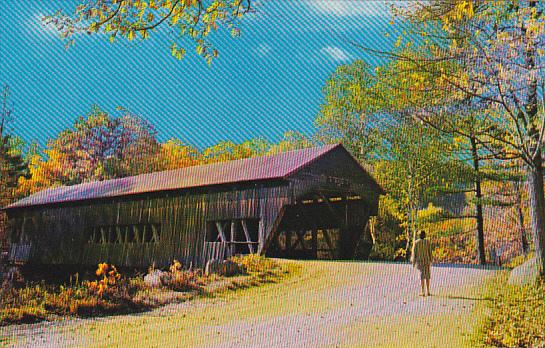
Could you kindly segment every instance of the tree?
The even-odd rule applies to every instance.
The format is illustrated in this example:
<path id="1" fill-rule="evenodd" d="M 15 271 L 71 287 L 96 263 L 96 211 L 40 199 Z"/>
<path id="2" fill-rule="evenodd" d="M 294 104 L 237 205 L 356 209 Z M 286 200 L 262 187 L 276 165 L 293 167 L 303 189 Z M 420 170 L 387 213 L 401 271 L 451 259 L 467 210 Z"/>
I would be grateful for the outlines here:
<path id="1" fill-rule="evenodd" d="M 159 155 L 157 170 L 169 170 L 182 168 L 197 165 L 202 162 L 202 155 L 196 147 L 185 144 L 177 139 L 171 139 L 161 145 L 161 149 Z"/>
<path id="2" fill-rule="evenodd" d="M 482 182 L 487 179 L 482 169 L 483 165 L 488 161 L 501 158 L 503 160 L 516 158 L 516 156 L 506 152 L 496 144 L 479 138 L 479 134 L 486 132 L 492 133 L 493 126 L 483 110 L 487 107 L 473 98 L 463 94 L 451 92 L 429 72 L 420 70 L 419 65 L 414 60 L 401 58 L 397 58 L 378 70 L 377 74 L 381 76 L 382 87 L 394 102 L 392 107 L 404 108 L 410 111 L 415 119 L 437 130 L 445 136 L 452 138 L 453 142 L 449 149 L 452 157 L 471 165 L 472 170 L 465 175 L 472 188 L 463 187 L 459 189 L 448 191 L 452 193 L 471 192 L 475 195 L 472 201 L 474 208 L 474 218 L 476 222 L 477 259 L 480 264 L 486 264 L 486 259 L 484 233 L 483 197 Z M 405 57 L 413 57 L 417 60 L 422 58 L 417 50 L 405 49 L 400 53 Z M 439 69 L 453 71 L 462 69 L 451 62 L 446 61 Z"/>
<path id="3" fill-rule="evenodd" d="M 238 144 L 231 141 L 222 141 L 203 150 L 202 155 L 202 163 L 211 163 L 222 162 L 241 159 L 264 155 L 267 151 L 270 145 L 267 141 L 261 138 L 254 138 L 256 139 L 251 139 Z"/>
<path id="4" fill-rule="evenodd" d="M 427 128 L 409 119 L 399 124 L 393 123 L 389 127 L 385 127 L 382 133 L 383 158 L 374 164 L 374 173 L 380 183 L 393 199 L 399 202 L 401 207 L 406 213 L 406 240 L 405 257 L 409 257 L 409 250 L 416 237 L 418 226 L 418 209 L 443 189 L 448 189 L 452 185 L 453 175 L 456 170 L 455 164 L 446 157 L 448 144 L 434 129 Z"/>
<path id="5" fill-rule="evenodd" d="M 512 208 L 511 218 L 516 222 L 516 227 L 521 251 L 526 255 L 530 252 L 530 246 L 526 235 L 525 216 L 525 202 L 528 194 L 525 183 L 526 180 L 523 165 L 519 161 L 499 162 L 495 163 L 486 168 L 487 176 L 494 186 L 489 195 L 497 198 L 488 199 L 486 203 L 491 206 L 508 207 Z"/>
<path id="6" fill-rule="evenodd" d="M 376 68 L 373 74 L 368 65 L 361 61 L 339 67 L 328 81 L 324 89 L 325 97 L 317 121 L 321 139 L 328 141 L 337 141 L 341 140 L 368 162 L 384 154 L 372 150 L 381 142 L 378 129 L 385 123 L 390 123 L 396 118 L 411 117 L 438 131 L 437 135 L 450 139 L 450 145 L 443 147 L 445 157 L 451 157 L 451 167 L 456 160 L 458 171 L 464 169 L 464 174 L 454 173 L 459 176 L 452 179 L 459 183 L 457 187 L 452 186 L 441 194 L 449 195 L 457 193 L 473 192 L 476 198 L 472 200 L 475 207 L 475 216 L 462 216 L 476 219 L 477 251 L 479 263 L 485 264 L 483 201 L 481 182 L 484 178 L 480 166 L 489 156 L 474 135 L 487 125 L 476 113 L 464 118 L 463 124 L 458 114 L 453 112 L 447 120 L 424 116 L 434 113 L 438 106 L 462 102 L 468 105 L 467 101 L 460 101 L 450 94 L 445 94 L 440 86 L 424 91 L 417 87 L 433 77 L 429 74 L 418 71 L 410 61 L 394 59 L 388 63 Z M 402 54 L 418 56 L 416 52 L 404 48 Z M 469 162 L 473 167 L 473 171 L 466 170 Z M 466 182 L 462 186 L 461 178 L 467 178 Z M 466 113 L 473 111 L 469 107 Z M 459 108 L 453 108 L 459 113 Z"/>
<path id="7" fill-rule="evenodd" d="M 289 151 L 307 148 L 310 147 L 315 146 L 319 143 L 314 139 L 310 138 L 299 132 L 289 131 L 284 133 L 282 138 L 275 144 L 271 144 L 269 148 L 266 153 L 268 155 L 276 154 Z"/>
<path id="8" fill-rule="evenodd" d="M 17 190 L 18 195 L 23 196 L 27 196 L 48 188 L 60 186 L 64 184 L 66 179 L 63 166 L 65 162 L 65 158 L 62 153 L 54 149 L 45 149 L 43 155 L 40 153 L 36 144 L 32 144 L 27 155 L 29 174 L 27 177 L 20 177 L 19 180 Z"/>
<path id="9" fill-rule="evenodd" d="M 529 186 L 530 213 L 538 266 L 542 275 L 545 263 L 545 198 L 544 194 L 542 146 L 545 129 L 545 119 L 543 94 L 545 82 L 545 4 L 537 1 L 519 1 L 515 2 L 495 1 L 470 1 L 450 0 L 446 1 L 416 1 L 396 10 L 400 17 L 411 22 L 413 30 L 401 35 L 399 42 L 405 41 L 407 45 L 421 42 L 422 56 L 416 57 L 393 53 L 398 58 L 413 62 L 418 67 L 418 71 L 430 74 L 445 88 L 445 92 L 472 97 L 487 106 L 485 112 L 487 120 L 492 125 L 476 136 L 482 143 L 495 145 L 504 149 L 500 157 L 505 157 L 505 152 L 525 162 Z M 445 62 L 452 62 L 464 69 L 444 69 Z M 422 84 L 421 89 L 431 88 Z"/>
<path id="10" fill-rule="evenodd" d="M 23 176 L 27 175 L 27 164 L 24 160 L 23 155 L 23 150 L 24 144 L 20 138 L 10 134 L 10 126 L 14 120 L 14 109 L 13 105 L 10 101 L 10 89 L 7 84 L 2 87 L 0 118 L 0 206 L 10 203 L 16 196 L 16 190 L 18 179 Z"/>
<path id="11" fill-rule="evenodd" d="M 2 89 L 0 116 L 0 207 L 3 207 L 17 198 L 17 185 L 19 178 L 23 177 L 27 174 L 28 168 L 23 156 L 23 152 L 24 144 L 21 139 L 15 136 L 10 133 L 10 127 L 14 119 L 14 110 L 13 103 L 10 102 L 10 89 L 8 85 L 4 85 Z M 5 239 L 5 214 L 0 211 L 0 246 Z"/>
<path id="12" fill-rule="evenodd" d="M 375 117 L 379 108 L 377 95 L 374 91 L 374 86 L 376 82 L 375 76 L 370 72 L 370 68 L 363 60 L 358 60 L 350 64 L 339 66 L 327 81 L 323 89 L 324 98 L 315 121 L 318 131 L 318 137 L 326 143 L 336 143 L 340 142 L 360 160 L 368 160 L 378 140 L 375 125 L 376 121 Z"/>
<path id="13" fill-rule="evenodd" d="M 209 33 L 224 27 L 231 31 L 231 35 L 235 37 L 240 34 L 239 20 L 254 10 L 252 0 L 103 0 L 83 0 L 70 14 L 61 10 L 54 14 L 44 17 L 44 22 L 55 27 L 66 42 L 67 47 L 73 44 L 76 36 L 83 33 L 90 34 L 102 33 L 107 35 L 111 43 L 123 37 L 129 41 L 148 39 L 152 33 L 158 33 L 163 28 L 168 34 L 171 54 L 178 59 L 182 59 L 186 54 L 186 40 L 194 43 L 197 54 L 203 57 L 209 64 L 219 53 L 208 37 Z"/>
<path id="14" fill-rule="evenodd" d="M 147 121 L 125 109 L 121 109 L 122 113 L 121 117 L 113 117 L 96 106 L 94 106 L 89 114 L 82 116 L 77 120 L 72 128 L 62 131 L 56 139 L 50 141 L 42 156 L 35 147 L 29 155 L 30 171 L 30 178 L 20 180 L 20 192 L 26 194 L 36 192 L 45 188 L 61 185 L 70 185 L 85 182 L 117 178 L 149 172 L 157 170 L 160 149 L 160 145 L 156 139 L 156 133 L 152 126 Z"/>

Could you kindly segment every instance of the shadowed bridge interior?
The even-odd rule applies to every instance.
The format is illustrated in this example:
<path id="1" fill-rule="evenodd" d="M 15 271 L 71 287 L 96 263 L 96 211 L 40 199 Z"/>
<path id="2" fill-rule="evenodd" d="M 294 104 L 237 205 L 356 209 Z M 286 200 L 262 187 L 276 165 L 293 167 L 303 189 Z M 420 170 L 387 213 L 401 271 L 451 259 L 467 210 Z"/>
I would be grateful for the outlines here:
<path id="1" fill-rule="evenodd" d="M 367 229 L 370 214 L 366 203 L 358 197 L 327 197 L 322 194 L 313 199 L 302 200 L 292 205 L 285 206 L 283 214 L 276 230 L 271 236 L 265 254 L 270 257 L 297 259 L 350 259 L 354 258 L 359 241 Z"/>

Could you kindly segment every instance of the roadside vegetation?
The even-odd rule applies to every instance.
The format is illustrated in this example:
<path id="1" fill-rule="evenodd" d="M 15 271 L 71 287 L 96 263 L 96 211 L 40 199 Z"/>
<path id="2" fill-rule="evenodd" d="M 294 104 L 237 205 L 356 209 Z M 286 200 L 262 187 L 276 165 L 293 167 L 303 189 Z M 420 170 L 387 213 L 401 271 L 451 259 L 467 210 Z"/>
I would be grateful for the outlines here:
<path id="1" fill-rule="evenodd" d="M 508 271 L 502 273 L 489 284 L 486 298 L 490 300 L 481 308 L 488 313 L 486 318 L 475 333 L 474 342 L 476 346 L 489 347 L 543 347 L 545 343 L 545 283 L 541 280 L 522 286 L 508 284 Z"/>
<path id="2" fill-rule="evenodd" d="M 80 280 L 78 275 L 70 276 L 70 282 L 60 285 L 52 285 L 43 281 L 28 283 L 18 287 L 0 289 L 0 326 L 13 324 L 32 323 L 47 320 L 56 320 L 73 317 L 90 317 L 133 313 L 147 311 L 167 304 L 184 302 L 200 296 L 213 296 L 222 292 L 258 286 L 267 283 L 279 281 L 295 270 L 287 264 L 277 262 L 258 255 L 234 256 L 232 261 L 238 271 L 231 275 L 205 274 L 200 270 L 185 270 L 178 261 L 174 261 L 167 271 L 161 272 L 160 284 L 152 284 L 145 281 L 145 276 L 141 274 L 131 276 L 121 275 L 113 265 L 101 263 L 91 279 Z M 151 267 L 148 274 L 155 272 Z"/>
<path id="3" fill-rule="evenodd" d="M 478 309 L 481 313 L 485 313 L 484 318 L 473 334 L 473 342 L 475 346 L 486 347 L 545 347 L 545 282 L 540 278 L 532 280 L 525 285 L 518 285 L 510 284 L 509 279 L 510 271 L 533 258 L 535 254 L 531 253 L 526 256 L 522 255 L 512 259 L 510 263 L 504 265 L 506 269 L 499 273 L 487 283 L 483 301 Z"/>

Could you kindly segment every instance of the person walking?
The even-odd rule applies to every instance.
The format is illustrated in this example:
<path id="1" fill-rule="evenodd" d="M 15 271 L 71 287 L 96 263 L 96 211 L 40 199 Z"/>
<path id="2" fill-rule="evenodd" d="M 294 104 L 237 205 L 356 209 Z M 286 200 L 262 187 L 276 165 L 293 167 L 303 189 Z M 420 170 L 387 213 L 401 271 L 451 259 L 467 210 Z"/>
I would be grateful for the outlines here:
<path id="1" fill-rule="evenodd" d="M 425 296 L 425 290 L 427 290 L 427 296 L 430 296 L 430 282 L 431 274 L 430 270 L 432 262 L 432 250 L 430 241 L 426 239 L 426 235 L 425 231 L 420 231 L 419 239 L 414 243 L 413 252 L 411 259 L 412 264 L 420 271 L 421 279 L 421 296 Z"/>

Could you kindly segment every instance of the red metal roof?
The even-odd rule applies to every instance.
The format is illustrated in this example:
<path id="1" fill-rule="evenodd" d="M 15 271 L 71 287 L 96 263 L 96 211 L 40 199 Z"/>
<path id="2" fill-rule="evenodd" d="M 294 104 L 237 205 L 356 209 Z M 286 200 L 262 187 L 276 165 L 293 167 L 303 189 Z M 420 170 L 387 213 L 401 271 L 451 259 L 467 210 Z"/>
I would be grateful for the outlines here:
<path id="1" fill-rule="evenodd" d="M 299 169 L 309 164 L 326 153 L 343 145 L 337 144 L 292 151 L 279 154 L 211 164 L 188 167 L 174 170 L 145 174 L 117 179 L 53 188 L 41 191 L 27 197 L 4 208 L 9 209 L 51 204 L 122 196 L 146 193 L 182 189 L 224 184 L 285 178 Z"/>

